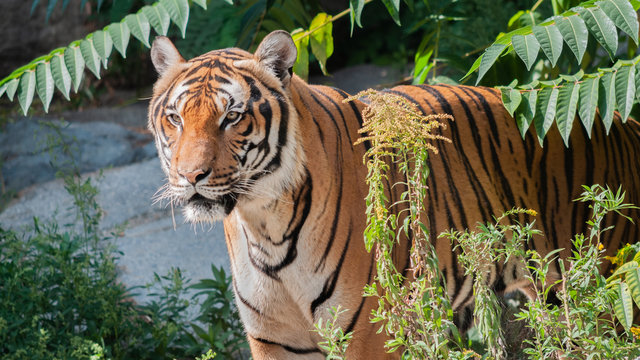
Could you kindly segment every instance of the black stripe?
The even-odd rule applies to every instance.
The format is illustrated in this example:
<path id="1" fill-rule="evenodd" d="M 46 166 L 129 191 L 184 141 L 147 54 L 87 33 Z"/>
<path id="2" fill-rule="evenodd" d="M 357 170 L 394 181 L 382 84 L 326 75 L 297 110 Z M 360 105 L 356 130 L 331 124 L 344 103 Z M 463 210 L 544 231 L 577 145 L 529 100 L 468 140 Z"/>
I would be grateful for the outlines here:
<path id="1" fill-rule="evenodd" d="M 260 342 L 270 345 L 274 345 L 279 346 L 283 348 L 287 351 L 296 354 L 305 354 L 318 353 L 322 353 L 320 349 L 314 348 L 296 348 L 286 345 L 282 344 L 272 341 L 260 338 L 257 338 L 252 336 L 253 339 Z"/>
<path id="2" fill-rule="evenodd" d="M 315 299 L 313 301 L 310 308 L 312 316 L 314 316 L 316 308 L 323 303 L 332 296 L 339 276 L 352 235 L 352 223 L 349 224 L 349 229 L 341 255 L 339 260 L 333 272 L 329 276 L 325 282 L 323 286 L 322 290 L 319 296 Z"/>
<path id="3" fill-rule="evenodd" d="M 491 107 L 484 96 L 473 88 L 466 88 L 474 94 L 480 102 L 484 110 L 484 114 L 488 117 L 488 124 L 491 130 L 493 136 L 490 139 L 495 140 L 499 148 L 501 145 L 500 140 L 500 136 L 501 132 L 498 129 L 496 121 Z"/>
<path id="4" fill-rule="evenodd" d="M 354 328 L 356 323 L 359 318 L 365 302 L 367 298 L 362 296 L 360 300 L 360 303 L 349 324 L 345 330 L 345 334 L 351 332 Z M 369 271 L 367 279 L 367 284 L 371 284 L 372 280 L 373 270 L 375 261 L 373 252 L 372 254 L 371 252 L 369 257 L 370 261 Z"/>
<path id="5" fill-rule="evenodd" d="M 286 256 L 277 264 L 267 264 L 259 261 L 250 256 L 251 263 L 260 271 L 272 278 L 279 279 L 277 273 L 284 268 L 291 264 L 297 258 L 297 245 L 299 238 L 299 234 L 302 228 L 305 223 L 310 212 L 312 199 L 312 181 L 307 169 L 306 174 L 306 179 L 298 191 L 293 200 L 293 213 L 286 230 L 281 241 L 273 244 L 279 245 L 286 243 L 288 246 Z M 303 205 L 301 210 L 299 205 Z"/>
<path id="6" fill-rule="evenodd" d="M 240 301 L 243 304 L 251 310 L 261 316 L 265 315 L 258 309 L 254 306 L 239 293 L 235 280 L 232 280 L 232 284 L 234 288 L 236 296 Z"/>

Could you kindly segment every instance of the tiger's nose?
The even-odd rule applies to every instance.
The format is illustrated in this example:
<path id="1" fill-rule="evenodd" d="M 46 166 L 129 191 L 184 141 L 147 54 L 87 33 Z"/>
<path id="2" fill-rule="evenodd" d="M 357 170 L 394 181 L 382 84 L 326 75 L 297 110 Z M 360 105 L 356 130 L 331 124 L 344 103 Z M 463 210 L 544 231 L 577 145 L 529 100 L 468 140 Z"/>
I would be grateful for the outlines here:
<path id="1" fill-rule="evenodd" d="M 178 171 L 179 175 L 183 177 L 190 183 L 195 186 L 198 182 L 204 179 L 211 173 L 211 169 L 195 169 L 197 170 L 185 171 L 181 171 L 183 170 Z"/>

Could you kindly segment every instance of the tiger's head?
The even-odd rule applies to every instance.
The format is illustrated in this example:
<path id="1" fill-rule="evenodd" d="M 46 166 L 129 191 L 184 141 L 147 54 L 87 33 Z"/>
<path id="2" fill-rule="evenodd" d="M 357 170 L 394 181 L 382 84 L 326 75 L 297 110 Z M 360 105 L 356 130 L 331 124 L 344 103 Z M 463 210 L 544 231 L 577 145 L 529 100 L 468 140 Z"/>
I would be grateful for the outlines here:
<path id="1" fill-rule="evenodd" d="M 237 206 L 251 203 L 253 207 L 263 201 L 271 201 L 301 180 L 305 159 L 298 133 L 298 115 L 291 98 L 290 84 L 293 76 L 291 70 L 298 53 L 290 35 L 284 31 L 276 31 L 265 37 L 254 54 L 235 48 L 212 51 L 186 61 L 167 37 L 156 37 L 151 50 L 151 59 L 160 76 L 154 87 L 149 112 L 149 129 L 153 133 L 162 167 L 169 181 L 160 197 L 183 206 L 186 219 L 191 222 L 207 222 L 221 220 Z"/>

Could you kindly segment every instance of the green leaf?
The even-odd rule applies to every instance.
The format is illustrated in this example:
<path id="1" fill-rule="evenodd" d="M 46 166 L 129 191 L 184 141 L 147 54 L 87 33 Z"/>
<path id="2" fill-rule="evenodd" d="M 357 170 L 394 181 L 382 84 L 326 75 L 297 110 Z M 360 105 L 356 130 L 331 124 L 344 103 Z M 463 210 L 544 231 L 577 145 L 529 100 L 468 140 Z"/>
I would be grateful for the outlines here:
<path id="1" fill-rule="evenodd" d="M 310 31 L 316 29 L 311 33 L 309 42 L 312 51 L 319 63 L 323 74 L 327 75 L 326 66 L 326 62 L 333 52 L 333 44 L 331 16 L 324 13 L 319 13 L 312 21 L 310 25 Z"/>
<path id="2" fill-rule="evenodd" d="M 364 8 L 365 2 L 364 0 L 350 0 L 349 2 L 351 23 L 351 34 L 353 34 L 354 24 L 358 24 L 358 27 L 362 28 L 361 20 L 361 16 L 363 8 Z"/>
<path id="3" fill-rule="evenodd" d="M 580 83 L 567 83 L 559 90 L 557 110 L 556 121 L 558 129 L 562 137 L 566 147 L 569 147 L 569 139 L 576 113 L 579 97 Z"/>
<path id="4" fill-rule="evenodd" d="M 602 10 L 613 22 L 616 26 L 626 33 L 631 36 L 635 43 L 638 44 L 638 38 L 639 26 L 636 12 L 631 4 L 628 0 L 606 0 L 596 4 L 602 9 Z"/>
<path id="5" fill-rule="evenodd" d="M 625 263 L 617 269 L 616 270 L 613 274 L 606 279 L 607 283 L 611 283 L 617 278 L 626 277 L 626 274 L 636 268 L 638 268 L 638 263 L 634 260 L 635 261 L 630 261 Z"/>
<path id="6" fill-rule="evenodd" d="M 48 0 L 47 9 L 46 13 L 45 22 L 48 22 L 58 0 Z"/>
<path id="7" fill-rule="evenodd" d="M 71 87 L 71 77 L 67 68 L 65 64 L 64 57 L 63 53 L 58 53 L 52 57 L 51 62 L 51 71 L 54 82 L 59 91 L 64 95 L 67 100 L 70 100 L 69 94 Z"/>
<path id="8" fill-rule="evenodd" d="M 615 89 L 614 72 L 608 72 L 603 74 L 600 81 L 599 92 L 599 100 L 598 105 L 601 117 L 606 129 L 606 133 L 608 134 L 612 123 L 615 107 L 615 96 L 616 92 Z"/>
<path id="9" fill-rule="evenodd" d="M 636 101 L 640 103 L 640 62 L 635 65 L 635 73 L 636 91 Z"/>
<path id="10" fill-rule="evenodd" d="M 1 85 L 0 86 L 0 99 L 2 96 L 5 92 L 8 86 L 8 82 L 6 82 Z"/>
<path id="11" fill-rule="evenodd" d="M 500 87 L 502 101 L 504 106 L 511 116 L 513 117 L 516 110 L 519 106 L 522 100 L 522 96 L 519 90 L 509 87 Z"/>
<path id="12" fill-rule="evenodd" d="M 617 71 L 615 77 L 615 91 L 617 105 L 623 122 L 626 122 L 631 111 L 636 93 L 635 76 L 635 69 L 631 66 L 621 66 Z"/>
<path id="13" fill-rule="evenodd" d="M 529 72 L 536 59 L 540 48 L 540 45 L 533 34 L 522 36 L 524 35 L 513 35 L 512 40 L 513 47 L 516 53 L 522 60 L 525 64 Z"/>
<path id="14" fill-rule="evenodd" d="M 142 11 L 145 15 L 153 28 L 158 34 L 165 35 L 167 34 L 170 24 L 171 19 L 169 14 L 161 4 L 157 3 L 152 6 L 146 6 L 142 8 Z"/>
<path id="15" fill-rule="evenodd" d="M 596 108 L 598 103 L 599 87 L 599 80 L 598 76 L 593 78 L 585 78 L 581 84 L 579 92 L 579 114 L 583 125 L 590 139 L 593 124 L 596 114 Z"/>
<path id="16" fill-rule="evenodd" d="M 48 111 L 49 105 L 53 97 L 54 87 L 54 80 L 52 76 L 51 69 L 51 64 L 48 62 L 43 62 L 38 64 L 36 68 L 36 88 L 38 95 L 42 102 L 46 114 Z"/>
<path id="17" fill-rule="evenodd" d="M 543 146 L 543 141 L 546 134 L 552 125 L 555 117 L 557 101 L 559 92 L 558 88 L 543 88 L 538 95 L 538 99 L 536 109 L 536 113 L 534 117 L 534 126 L 541 146 Z"/>
<path id="18" fill-rule="evenodd" d="M 429 62 L 434 51 L 434 48 L 430 46 L 429 48 L 423 50 L 426 50 L 416 54 L 416 60 L 413 73 L 413 77 L 412 84 L 422 84 L 424 83 L 429 72 L 433 67 L 433 62 Z"/>
<path id="19" fill-rule="evenodd" d="M 72 45 L 65 49 L 64 56 L 65 64 L 68 70 L 74 85 L 74 91 L 77 92 L 81 81 L 84 70 L 85 64 L 80 48 L 76 45 Z"/>
<path id="20" fill-rule="evenodd" d="M 123 58 L 126 58 L 126 51 L 128 44 L 130 35 L 130 31 L 128 27 L 125 23 L 112 23 L 106 28 L 117 51 L 121 54 Z"/>
<path id="21" fill-rule="evenodd" d="M 34 13 L 36 8 L 37 8 L 37 4 L 38 5 L 40 0 L 33 0 L 30 11 L 30 16 L 33 16 Z"/>
<path id="22" fill-rule="evenodd" d="M 478 69 L 483 57 L 482 55 L 475 60 L 471 67 L 468 71 L 460 80 L 461 81 L 468 77 L 469 76 L 476 70 Z"/>
<path id="23" fill-rule="evenodd" d="M 397 25 L 400 26 L 401 24 L 399 16 L 399 12 L 400 0 L 382 0 L 392 18 Z"/>
<path id="24" fill-rule="evenodd" d="M 533 121 L 536 111 L 536 107 L 538 94 L 538 90 L 533 90 L 522 93 L 521 103 L 516 114 L 516 122 L 521 134 L 523 140 L 530 126 Z"/>
<path id="25" fill-rule="evenodd" d="M 92 39 L 88 38 L 81 41 L 80 46 L 81 53 L 86 65 L 93 73 L 100 80 L 100 57 L 95 48 L 94 47 Z"/>
<path id="26" fill-rule="evenodd" d="M 640 266 L 639 268 L 636 262 L 636 266 L 625 274 L 625 282 L 628 284 L 631 296 L 638 307 L 640 307 Z"/>
<path id="27" fill-rule="evenodd" d="M 583 20 L 579 16 L 575 15 L 574 16 L 564 17 L 558 17 L 555 21 L 558 28 L 565 41 L 576 57 L 578 63 L 581 63 L 582 59 L 587 47 L 588 41 L 588 30 Z"/>
<path id="28" fill-rule="evenodd" d="M 189 17 L 189 5 L 187 0 L 161 0 L 160 3 L 165 9 L 169 14 L 174 23 L 177 25 L 181 32 L 182 37 L 184 38 L 186 33 L 186 29 Z"/>
<path id="29" fill-rule="evenodd" d="M 16 78 L 11 80 L 4 84 L 7 86 L 5 92 L 10 101 L 13 101 L 14 96 L 19 84 L 19 80 L 20 79 Z"/>
<path id="30" fill-rule="evenodd" d="M 554 25 L 548 25 L 546 26 L 534 26 L 532 30 L 535 37 L 538 41 L 544 53 L 550 61 L 552 66 L 554 67 L 562 51 L 563 38 L 558 28 Z"/>
<path id="31" fill-rule="evenodd" d="M 105 69 L 107 68 L 108 58 L 112 52 L 113 42 L 109 33 L 101 30 L 97 30 L 99 31 L 94 32 L 92 38 L 93 44 L 98 54 L 103 61 L 103 65 Z"/>
<path id="32" fill-rule="evenodd" d="M 633 321 L 633 304 L 630 292 L 628 286 L 625 282 L 620 282 L 617 287 L 617 292 L 618 298 L 614 304 L 614 311 L 616 316 L 624 328 L 628 331 L 632 325 Z"/>
<path id="33" fill-rule="evenodd" d="M 560 78 L 566 82 L 576 82 L 581 81 L 584 76 L 584 72 L 583 70 L 579 70 L 576 74 L 572 75 L 566 75 L 562 74 L 561 73 Z"/>
<path id="34" fill-rule="evenodd" d="M 418 48 L 414 57 L 414 64 L 413 77 L 412 84 L 422 84 L 425 80 L 428 73 L 431 69 L 433 64 L 430 60 L 434 51 L 434 46 L 428 46 L 433 36 L 434 32 L 424 37 L 421 42 Z"/>
<path id="35" fill-rule="evenodd" d="M 479 69 L 478 78 L 475 85 L 477 85 L 484 76 L 489 69 L 494 63 L 507 46 L 507 44 L 502 44 L 494 43 L 490 47 L 486 49 L 481 58 L 479 65 Z"/>
<path id="36" fill-rule="evenodd" d="M 609 54 L 611 58 L 613 58 L 617 49 L 618 43 L 618 39 L 616 27 L 612 20 L 608 18 L 604 12 L 598 7 L 592 7 L 588 8 L 577 8 L 578 12 L 585 22 L 587 26 L 596 39 L 605 49 Z"/>
<path id="37" fill-rule="evenodd" d="M 306 80 L 308 78 L 309 56 L 308 51 L 309 41 L 309 37 L 305 35 L 306 31 L 299 29 L 292 33 L 292 37 L 296 46 L 297 52 L 297 58 L 295 63 L 293 67 L 293 70 L 297 75 Z"/>
<path id="38" fill-rule="evenodd" d="M 198 5 L 205 10 L 207 10 L 207 0 L 193 0 L 194 3 Z"/>
<path id="39" fill-rule="evenodd" d="M 35 91 L 36 81 L 35 70 L 29 70 L 24 72 L 20 79 L 18 91 L 18 97 L 19 103 L 22 109 L 25 116 L 27 115 L 27 112 L 32 102 Z"/>
<path id="40" fill-rule="evenodd" d="M 147 47 L 150 48 L 149 40 L 150 28 L 149 22 L 146 16 L 142 13 L 138 13 L 136 14 L 130 14 L 125 17 L 124 20 L 129 29 L 133 35 Z"/>

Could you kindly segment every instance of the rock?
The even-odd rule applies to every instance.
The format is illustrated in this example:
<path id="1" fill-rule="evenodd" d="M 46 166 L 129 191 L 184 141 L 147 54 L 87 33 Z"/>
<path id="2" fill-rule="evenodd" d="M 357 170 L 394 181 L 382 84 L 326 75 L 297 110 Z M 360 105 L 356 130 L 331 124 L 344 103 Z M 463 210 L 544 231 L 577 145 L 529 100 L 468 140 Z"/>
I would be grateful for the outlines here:
<path id="1" fill-rule="evenodd" d="M 139 145 L 151 142 L 151 136 L 131 131 L 115 123 L 98 121 L 87 123 L 68 123 L 57 120 L 45 120 L 38 118 L 19 118 L 13 123 L 7 125 L 0 137 L 0 154 L 2 158 L 2 172 L 7 188 L 17 191 L 36 183 L 51 180 L 55 177 L 56 169 L 71 169 L 75 166 L 82 173 L 94 171 L 99 169 L 120 166 L 151 157 L 151 152 L 147 149 L 138 149 Z"/>
<path id="2" fill-rule="evenodd" d="M 153 280 L 154 272 L 164 276 L 172 267 L 180 267 L 185 276 L 194 280 L 211 277 L 211 263 L 229 269 L 229 262 L 221 223 L 205 228 L 185 224 L 179 209 L 175 209 L 175 220 L 176 226 L 174 230 L 171 210 L 160 204 L 152 205 L 152 196 L 163 183 L 165 177 L 160 168 L 159 160 L 153 159 L 126 166 L 86 175 L 98 189 L 97 201 L 104 211 L 104 216 L 99 227 L 106 235 L 126 224 L 123 236 L 115 240 L 115 246 L 124 253 L 117 262 L 121 270 L 121 280 L 128 286 L 145 285 Z M 0 214 L 0 226 L 7 228 L 17 229 L 33 224 L 33 217 L 39 218 L 41 222 L 54 222 L 62 226 L 66 225 L 80 230 L 81 224 L 77 221 L 72 198 L 65 190 L 63 181 L 59 179 L 32 187 L 24 191 L 21 197 Z"/>

